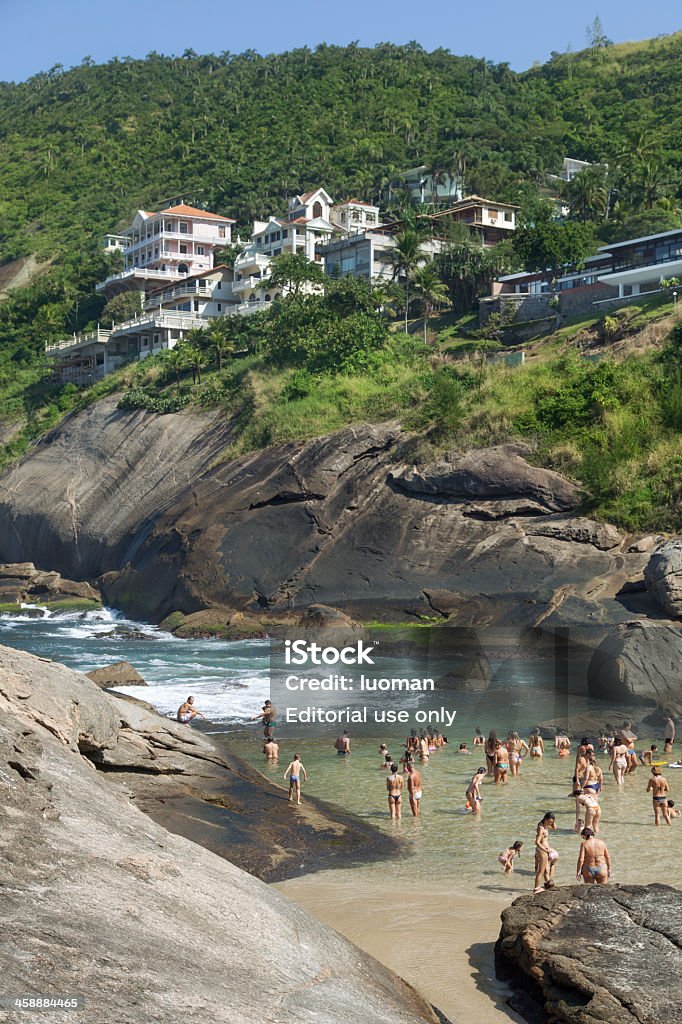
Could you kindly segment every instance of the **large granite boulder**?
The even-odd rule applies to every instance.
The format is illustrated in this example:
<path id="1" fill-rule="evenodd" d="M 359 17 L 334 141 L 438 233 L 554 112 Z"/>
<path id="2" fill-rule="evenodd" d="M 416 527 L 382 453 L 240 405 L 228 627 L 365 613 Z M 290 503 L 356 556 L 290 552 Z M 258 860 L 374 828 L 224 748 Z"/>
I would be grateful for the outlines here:
<path id="1" fill-rule="evenodd" d="M 31 562 L 0 564 L 0 603 L 33 603 L 37 602 L 49 604 L 65 599 L 77 599 L 87 602 L 100 602 L 101 598 L 99 593 L 92 585 L 85 581 L 76 581 L 63 578 L 60 573 L 52 570 L 46 571 L 40 570 Z"/>
<path id="2" fill-rule="evenodd" d="M 517 899 L 503 914 L 500 936 L 495 949 L 497 974 L 513 987 L 512 1006 L 533 1024 L 682 1024 L 682 892 L 664 885 L 634 886 L 569 886 Z"/>
<path id="3" fill-rule="evenodd" d="M 85 673 L 87 677 L 103 688 L 118 686 L 147 686 L 145 680 L 129 661 L 120 661 Z"/>
<path id="4" fill-rule="evenodd" d="M 678 538 L 666 542 L 653 552 L 645 569 L 645 580 L 646 586 L 662 610 L 672 618 L 682 619 L 682 539 Z"/>
<path id="5" fill-rule="evenodd" d="M 631 622 L 611 630 L 593 653 L 588 670 L 588 686 L 591 697 L 618 702 L 653 703 L 676 713 L 682 713 L 682 628 L 641 622 Z"/>
<path id="6" fill-rule="evenodd" d="M 100 741 L 123 720 L 129 737 L 137 733 L 142 760 L 154 753 L 182 766 L 192 745 L 206 767 L 217 756 L 205 739 L 100 690 L 93 682 L 63 667 L 0 647 L 0 872 L 2 879 L 2 927 L 0 931 L 0 973 L 9 992 L 82 994 L 87 1002 L 79 1015 L 90 1024 L 177 1024 L 260 1024 L 269 1019 L 285 1024 L 335 1024 L 340 1020 L 355 1020 L 365 1024 L 435 1024 L 436 1016 L 420 996 L 378 963 L 281 895 L 212 852 L 166 830 L 141 811 L 127 786 L 130 777 L 112 769 L 122 758 L 115 748 L 106 748 L 112 770 L 98 772 L 76 744 L 87 717 L 86 735 L 91 739 L 98 719 Z M 33 1012 L 4 1013 L 8 1024 L 37 1019 Z M 50 1019 L 66 1020 L 69 1014 L 50 1010 Z M 271 831 L 278 827 L 268 815 Z"/>

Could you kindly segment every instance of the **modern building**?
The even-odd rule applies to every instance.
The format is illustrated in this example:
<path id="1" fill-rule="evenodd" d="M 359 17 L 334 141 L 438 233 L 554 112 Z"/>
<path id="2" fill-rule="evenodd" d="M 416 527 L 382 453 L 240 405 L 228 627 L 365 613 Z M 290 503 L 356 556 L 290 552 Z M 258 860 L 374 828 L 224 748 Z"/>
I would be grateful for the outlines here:
<path id="1" fill-rule="evenodd" d="M 316 248 L 318 244 L 331 238 L 334 231 L 330 218 L 332 199 L 322 187 L 292 197 L 288 202 L 287 218 L 272 216 L 265 221 L 255 221 L 250 242 L 234 262 L 235 275 L 233 285 L 234 294 L 245 308 L 239 311 L 247 312 L 249 308 L 263 308 L 280 295 L 274 291 L 269 291 L 264 285 L 269 276 L 272 259 L 284 253 L 297 253 L 305 255 L 311 262 L 322 263 L 322 258 Z"/>
<path id="2" fill-rule="evenodd" d="M 447 208 L 434 214 L 432 219 L 437 231 L 446 236 L 448 224 L 464 224 L 469 230 L 472 236 L 483 245 L 492 246 L 511 236 L 516 229 L 516 219 L 519 207 L 515 205 L 488 200 L 476 195 L 470 195 L 459 200 Z"/>
<path id="3" fill-rule="evenodd" d="M 565 315 L 594 312 L 596 316 L 602 312 L 623 306 L 644 296 L 661 292 L 661 281 L 682 276 L 682 229 L 670 231 L 602 246 L 594 256 L 588 258 L 580 271 L 568 271 L 557 279 L 552 289 L 551 272 L 521 272 L 501 277 L 493 284 L 492 295 L 480 301 L 481 319 L 485 322 L 490 312 L 501 311 L 505 307 L 516 307 L 519 320 L 524 317 L 523 310 L 542 309 L 542 303 L 531 303 L 528 299 L 544 299 L 547 306 L 554 292 L 559 298 L 559 311 Z"/>
<path id="4" fill-rule="evenodd" d="M 400 172 L 394 176 L 390 185 L 389 192 L 400 190 L 406 191 L 414 202 L 422 205 L 427 204 L 438 206 L 447 205 L 462 198 L 463 183 L 458 175 L 445 172 L 435 172 L 425 164 Z M 390 194 L 383 196 L 388 202 L 391 198 Z"/>
<path id="5" fill-rule="evenodd" d="M 225 265 L 220 265 L 209 270 L 183 278 L 176 282 L 150 292 L 144 302 L 144 310 L 149 312 L 160 311 L 190 313 L 199 317 L 210 318 L 233 312 L 237 302 L 233 292 L 233 283 L 234 271 Z"/>
<path id="6" fill-rule="evenodd" d="M 589 167 L 594 165 L 590 162 L 568 157 L 564 157 L 560 173 L 556 175 L 552 174 L 547 175 L 548 178 L 568 182 L 572 181 L 574 177 Z"/>
<path id="7" fill-rule="evenodd" d="M 382 226 L 374 230 L 355 231 L 319 245 L 318 252 L 323 256 L 325 273 L 333 277 L 355 276 L 371 281 L 389 281 L 395 279 L 391 253 L 397 245 L 396 237 L 389 226 Z M 442 251 L 443 243 L 438 239 L 428 239 L 422 243 L 421 248 L 425 261 L 432 258 Z"/>
<path id="8" fill-rule="evenodd" d="M 96 286 L 96 290 L 109 298 L 120 292 L 128 290 L 143 290 L 147 292 L 164 284 L 213 268 L 215 251 L 231 243 L 232 219 L 183 204 L 179 204 L 157 212 L 138 210 L 128 231 L 122 236 L 108 235 L 106 249 L 123 251 L 124 271 L 113 274 Z M 123 247 L 115 241 L 122 237 L 125 241 Z"/>

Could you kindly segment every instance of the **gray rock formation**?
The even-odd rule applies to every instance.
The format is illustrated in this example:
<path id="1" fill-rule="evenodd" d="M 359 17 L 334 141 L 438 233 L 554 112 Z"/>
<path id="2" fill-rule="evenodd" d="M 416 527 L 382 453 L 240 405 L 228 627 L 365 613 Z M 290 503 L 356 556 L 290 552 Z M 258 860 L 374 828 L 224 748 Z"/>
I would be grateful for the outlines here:
<path id="1" fill-rule="evenodd" d="M 658 604 L 671 618 L 678 619 L 682 618 L 682 539 L 677 538 L 666 542 L 653 552 L 645 570 L 645 580 L 646 586 Z"/>
<path id="2" fill-rule="evenodd" d="M 651 623 L 632 622 L 614 628 L 598 646 L 589 664 L 588 675 L 589 691 L 592 697 L 619 702 L 653 703 L 677 713 L 682 713 L 682 628 Z"/>
<path id="3" fill-rule="evenodd" d="M 509 982 L 515 991 L 509 1003 L 529 1021 L 567 1024 L 682 1024 L 682 892 L 664 885 L 634 886 L 568 886 L 518 899 L 502 914 L 502 929 L 495 949 L 497 974 Z"/>
<path id="4" fill-rule="evenodd" d="M 101 687 L 106 688 L 118 686 L 147 686 L 146 682 L 141 675 L 129 661 L 120 661 L 86 673 L 87 677 Z"/>
<path id="5" fill-rule="evenodd" d="M 216 756 L 206 741 L 161 719 L 150 733 L 150 714 L 134 704 L 120 702 L 77 673 L 16 651 L 0 647 L 0 862 L 3 892 L 0 961 L 4 994 L 42 993 L 84 996 L 87 1024 L 183 1023 L 260 1024 L 268 1018 L 286 1024 L 351 1020 L 367 1024 L 416 1024 L 437 1019 L 417 993 L 366 955 L 273 890 L 207 850 L 165 830 L 138 809 L 124 775 L 99 772 L 83 753 L 97 748 L 111 764 L 156 753 L 167 766 L 183 760 L 190 748 L 207 763 Z M 135 728 L 148 733 L 131 754 L 121 749 L 121 730 L 129 734 L 123 745 L 130 745 Z M 3 1014 L 3 1020 L 16 1024 L 35 1018 L 20 1011 Z M 69 1012 L 49 1011 L 50 1020 L 70 1021 Z"/>
<path id="6" fill-rule="evenodd" d="M 31 558 L 69 574 L 100 579 L 107 602 L 139 617 L 158 621 L 177 611 L 187 616 L 213 607 L 254 616 L 286 614 L 316 604 L 335 607 L 362 621 L 392 617 L 398 621 L 445 610 L 461 624 L 549 625 L 619 623 L 631 617 L 617 594 L 625 582 L 640 576 L 649 555 L 624 551 L 613 529 L 570 515 L 580 496 L 575 486 L 557 474 L 530 465 L 520 445 L 453 454 L 448 460 L 414 469 L 406 437 L 395 424 L 351 427 L 306 443 L 292 443 L 216 464 L 215 455 L 230 443 L 229 427 L 214 416 L 133 414 L 118 412 L 108 399 L 70 418 L 24 461 L 0 479 L 0 514 L 9 527 L 0 534 L 0 557 L 15 560 Z"/>
<path id="7" fill-rule="evenodd" d="M 100 602 L 100 593 L 87 582 L 64 579 L 56 570 L 44 571 L 36 568 L 32 561 L 0 565 L 0 603 L 40 603 L 48 605 L 56 601 L 71 598 L 87 601 Z"/>

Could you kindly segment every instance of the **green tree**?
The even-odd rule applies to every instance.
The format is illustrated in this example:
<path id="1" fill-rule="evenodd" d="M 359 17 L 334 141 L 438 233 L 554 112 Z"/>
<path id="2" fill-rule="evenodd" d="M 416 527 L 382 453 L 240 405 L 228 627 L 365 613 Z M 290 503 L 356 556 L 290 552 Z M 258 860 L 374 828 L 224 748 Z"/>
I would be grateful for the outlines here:
<path id="1" fill-rule="evenodd" d="M 273 260 L 268 280 L 264 282 L 263 287 L 274 289 L 279 288 L 296 297 L 306 290 L 306 286 L 320 287 L 325 283 L 325 275 L 323 271 L 316 263 L 312 262 L 302 253 L 284 253 Z"/>
<path id="2" fill-rule="evenodd" d="M 188 343 L 183 349 L 183 356 L 186 364 L 192 371 L 193 384 L 201 384 L 201 372 L 204 368 L 206 364 L 205 354 L 200 347 Z"/>
<path id="3" fill-rule="evenodd" d="M 606 168 L 599 165 L 586 168 L 575 176 L 564 188 L 563 195 L 569 205 L 572 218 L 581 221 L 598 221 L 603 220 L 606 214 L 609 194 Z"/>
<path id="4" fill-rule="evenodd" d="M 242 318 L 237 315 L 227 315 L 212 320 L 207 329 L 207 342 L 208 346 L 215 356 L 217 372 L 222 371 L 222 361 L 225 356 L 233 353 L 237 346 L 237 342 L 240 332 L 240 326 Z"/>
<path id="5" fill-rule="evenodd" d="M 568 269 L 579 269 L 595 247 L 592 232 L 588 225 L 576 222 L 558 222 L 545 215 L 539 218 L 532 224 L 522 225 L 517 231 L 512 242 L 513 250 L 522 262 L 526 270 L 540 272 L 550 271 L 552 288 L 554 288 L 558 277 Z"/>
<path id="6" fill-rule="evenodd" d="M 392 268 L 393 280 L 397 282 L 402 278 L 404 290 L 404 315 L 405 333 L 408 333 L 408 321 L 410 297 L 410 283 L 412 274 L 426 258 L 422 250 L 423 234 L 416 228 L 404 228 L 395 238 L 395 247 L 388 250 L 387 255 L 388 261 Z"/>
<path id="7" fill-rule="evenodd" d="M 139 315 L 143 307 L 144 293 L 139 291 L 127 291 L 114 296 L 106 303 L 101 313 L 100 321 L 104 327 L 111 327 L 115 324 L 119 324 L 132 319 Z"/>
<path id="8" fill-rule="evenodd" d="M 414 270 L 412 274 L 412 282 L 413 290 L 420 302 L 424 311 L 423 324 L 424 343 L 427 341 L 427 328 L 428 322 L 436 307 L 445 308 L 451 306 L 447 285 L 441 280 L 435 262 L 431 262 Z"/>

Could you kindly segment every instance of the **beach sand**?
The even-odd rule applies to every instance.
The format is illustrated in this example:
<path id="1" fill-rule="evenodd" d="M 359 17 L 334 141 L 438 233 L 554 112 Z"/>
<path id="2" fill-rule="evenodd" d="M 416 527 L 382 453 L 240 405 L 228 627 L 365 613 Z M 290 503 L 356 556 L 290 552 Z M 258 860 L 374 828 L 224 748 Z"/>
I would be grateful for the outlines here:
<path id="1" fill-rule="evenodd" d="M 494 978 L 493 948 L 500 931 L 500 914 L 512 899 L 465 896 L 446 890 L 437 892 L 437 884 L 418 883 L 408 888 L 401 882 L 390 885 L 391 865 L 387 863 L 384 870 L 385 880 L 378 879 L 376 870 L 326 871 L 278 883 L 277 888 L 320 920 L 329 925 L 402 977 L 454 1022 L 466 1019 L 469 1024 L 505 1024 L 522 1020 L 505 1005 L 506 987 Z"/>

